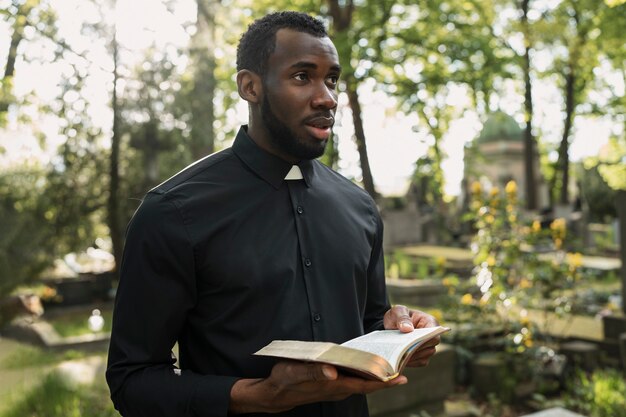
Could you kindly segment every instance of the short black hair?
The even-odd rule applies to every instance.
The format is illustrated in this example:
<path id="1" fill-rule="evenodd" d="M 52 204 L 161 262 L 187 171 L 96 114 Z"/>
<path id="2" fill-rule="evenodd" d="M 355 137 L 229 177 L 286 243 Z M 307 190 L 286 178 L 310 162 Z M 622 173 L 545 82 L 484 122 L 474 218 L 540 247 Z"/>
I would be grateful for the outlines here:
<path id="1" fill-rule="evenodd" d="M 319 38 L 327 37 L 328 35 L 323 23 L 319 20 L 305 13 L 292 11 L 284 11 L 269 14 L 253 22 L 242 36 L 237 49 L 237 71 L 245 69 L 255 72 L 263 77 L 267 70 L 268 58 L 275 49 L 277 30 L 285 28 L 306 33 Z"/>

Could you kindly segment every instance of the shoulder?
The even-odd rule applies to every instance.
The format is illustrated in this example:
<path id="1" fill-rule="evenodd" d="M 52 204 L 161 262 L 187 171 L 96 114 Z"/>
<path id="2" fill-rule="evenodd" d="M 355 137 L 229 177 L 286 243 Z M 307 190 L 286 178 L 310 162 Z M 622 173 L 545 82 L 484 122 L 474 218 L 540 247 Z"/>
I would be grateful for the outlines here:
<path id="1" fill-rule="evenodd" d="M 317 182 L 316 185 L 327 189 L 333 194 L 334 198 L 341 202 L 352 206 L 357 205 L 364 207 L 375 217 L 379 216 L 377 205 L 372 197 L 362 188 L 339 173 L 320 162 L 315 160 L 313 164 Z"/>
<path id="2" fill-rule="evenodd" d="M 235 162 L 234 154 L 231 147 L 207 156 L 191 164 L 168 179 L 150 190 L 148 194 L 166 194 L 180 187 L 193 182 L 194 180 L 212 177 L 219 174 L 223 165 Z"/>
<path id="3" fill-rule="evenodd" d="M 147 193 L 133 216 L 131 223 L 140 224 L 145 222 L 160 223 L 166 218 L 170 221 L 185 222 L 181 209 L 191 199 L 202 194 L 206 194 L 207 184 L 213 184 L 217 181 L 223 181 L 226 176 L 224 172 L 229 172 L 228 166 L 235 167 L 239 165 L 231 149 L 228 148 L 201 159 L 193 163 L 152 189 Z"/>

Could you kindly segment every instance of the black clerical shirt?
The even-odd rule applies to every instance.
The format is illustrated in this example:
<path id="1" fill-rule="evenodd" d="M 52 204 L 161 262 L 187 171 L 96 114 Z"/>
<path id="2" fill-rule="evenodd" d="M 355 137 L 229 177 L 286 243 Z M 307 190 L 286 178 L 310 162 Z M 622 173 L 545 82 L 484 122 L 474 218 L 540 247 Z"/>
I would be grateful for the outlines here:
<path id="1" fill-rule="evenodd" d="M 363 190 L 317 161 L 300 161 L 303 180 L 284 180 L 292 165 L 260 149 L 241 128 L 232 147 L 198 161 L 148 193 L 129 225 L 115 307 L 107 376 L 115 407 L 126 417 L 226 416 L 231 388 L 237 379 L 268 377 L 275 360 L 251 355 L 274 339 L 290 339 L 341 342 L 382 327 L 383 316 L 389 307 L 384 282 L 382 240 L 382 223 L 373 200 Z M 290 416 L 360 417 L 368 415 L 364 396 L 356 395 L 342 401 L 307 405 L 279 415 Z M 175 368 L 170 349 L 179 342 L 179 368 Z"/>

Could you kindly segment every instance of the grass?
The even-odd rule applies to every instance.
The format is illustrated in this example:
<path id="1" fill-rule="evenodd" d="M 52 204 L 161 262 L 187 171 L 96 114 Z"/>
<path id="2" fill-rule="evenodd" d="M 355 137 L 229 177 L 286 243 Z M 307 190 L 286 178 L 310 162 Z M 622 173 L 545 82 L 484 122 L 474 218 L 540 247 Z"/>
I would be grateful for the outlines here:
<path id="1" fill-rule="evenodd" d="M 85 353 L 75 350 L 68 350 L 60 352 L 46 350 L 33 346 L 25 345 L 12 352 L 0 362 L 0 369 L 5 369 L 10 370 L 27 368 L 32 367 L 42 367 L 59 363 L 68 360 L 78 359 L 84 357 Z"/>
<path id="2" fill-rule="evenodd" d="M 92 311 L 79 311 L 65 314 L 52 318 L 48 320 L 50 323 L 60 336 L 64 337 L 75 336 L 92 333 L 88 326 L 87 321 Z M 101 313 L 104 320 L 104 327 L 101 332 L 110 332 L 112 323 L 112 310 L 108 309 L 103 309 Z"/>
<path id="3" fill-rule="evenodd" d="M 64 379 L 54 372 L 45 377 L 40 384 L 12 402 L 0 416 L 1 417 L 80 417 L 84 416 L 95 417 L 119 417 L 110 400 L 106 386 L 102 382 L 89 386 L 81 386 L 75 387 L 68 384 Z"/>

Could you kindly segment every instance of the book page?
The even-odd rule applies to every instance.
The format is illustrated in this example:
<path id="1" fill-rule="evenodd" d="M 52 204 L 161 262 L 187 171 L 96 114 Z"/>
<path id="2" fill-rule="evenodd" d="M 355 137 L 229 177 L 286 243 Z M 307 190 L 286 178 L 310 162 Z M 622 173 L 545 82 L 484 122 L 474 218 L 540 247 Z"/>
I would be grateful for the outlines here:
<path id="1" fill-rule="evenodd" d="M 418 346 L 425 341 L 447 330 L 447 329 L 440 327 L 423 328 L 417 329 L 409 333 L 403 333 L 398 330 L 389 330 L 375 331 L 343 343 L 341 346 L 344 346 L 369 352 L 383 357 L 398 371 L 397 367 L 405 351 L 410 347 L 414 350 Z"/>

